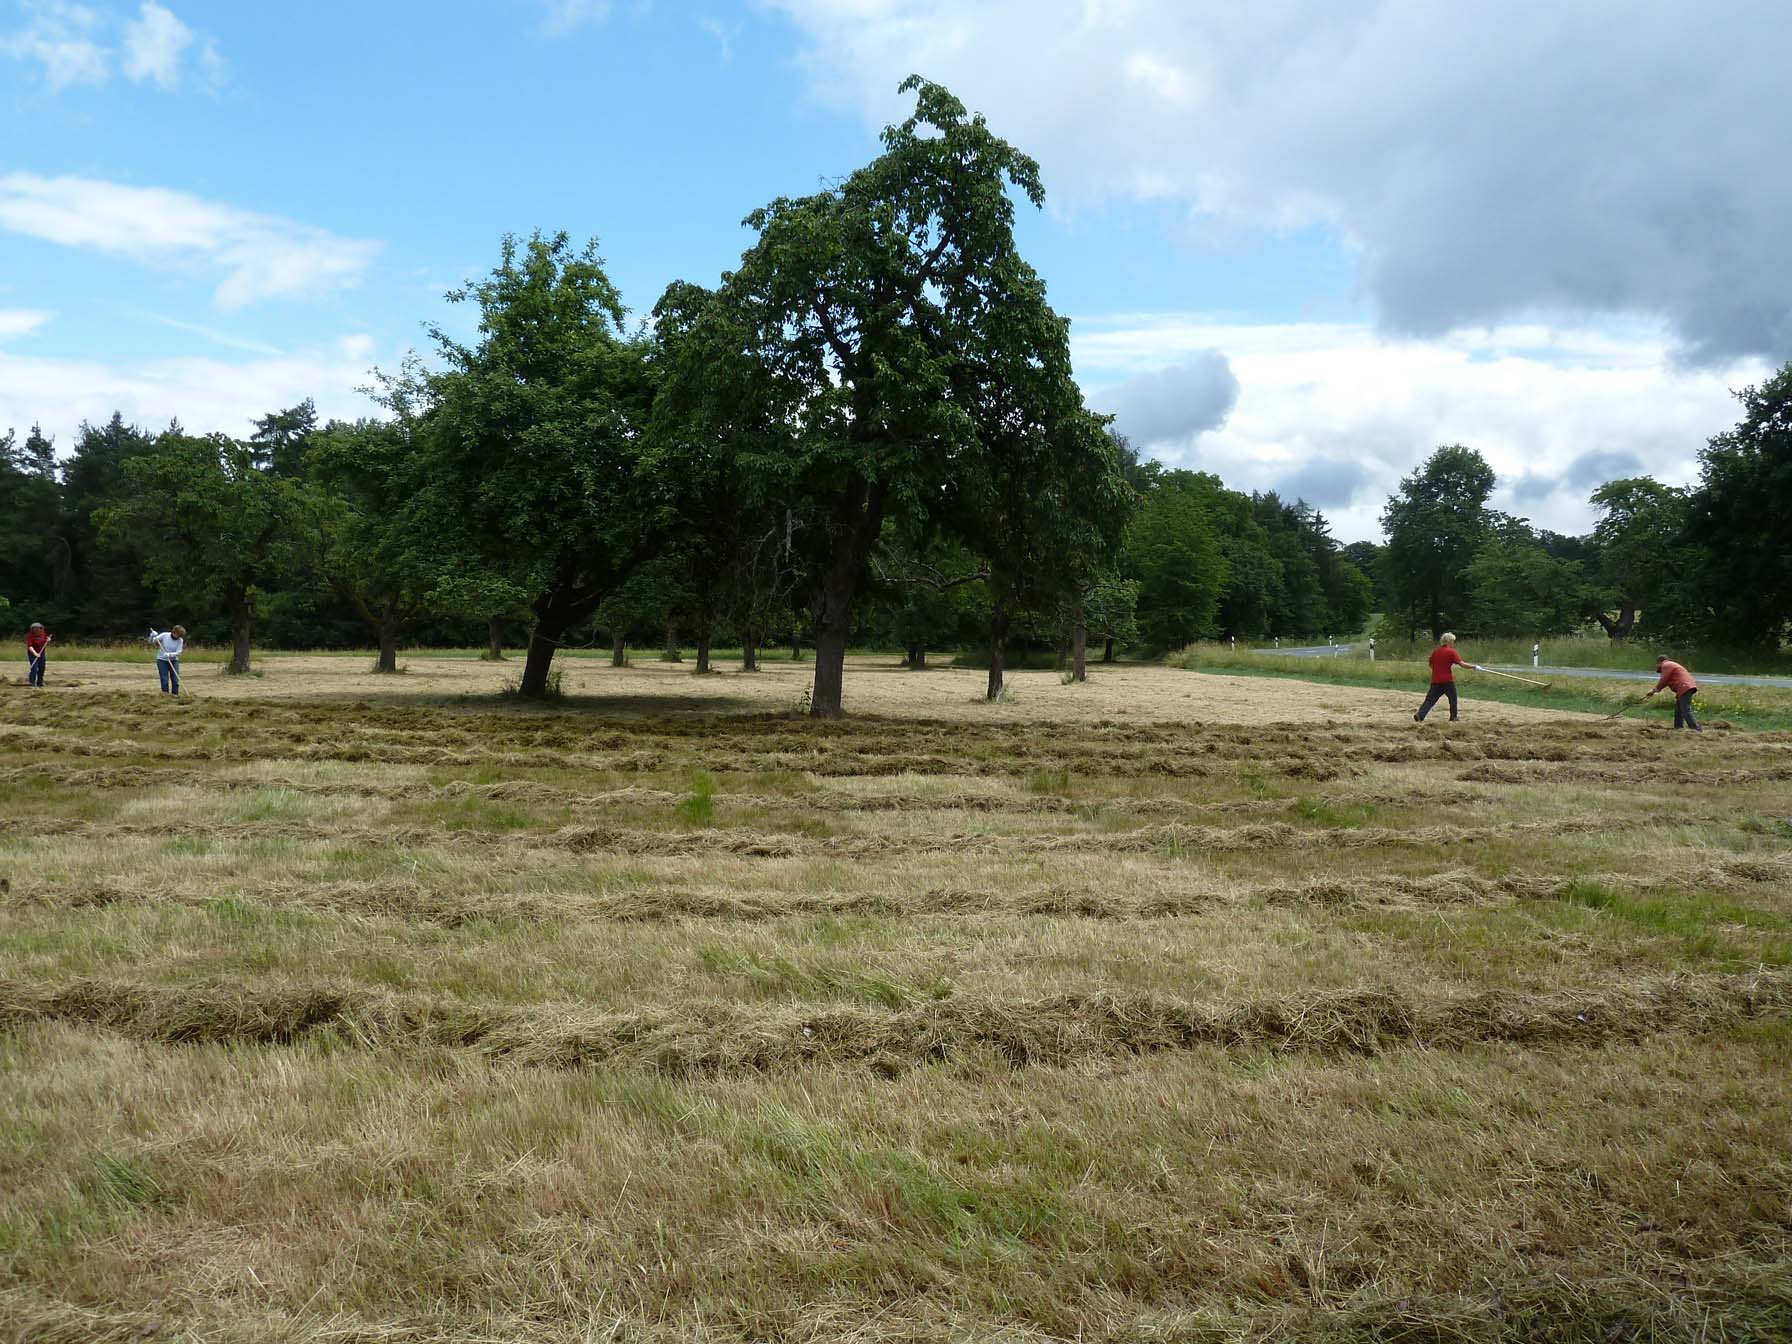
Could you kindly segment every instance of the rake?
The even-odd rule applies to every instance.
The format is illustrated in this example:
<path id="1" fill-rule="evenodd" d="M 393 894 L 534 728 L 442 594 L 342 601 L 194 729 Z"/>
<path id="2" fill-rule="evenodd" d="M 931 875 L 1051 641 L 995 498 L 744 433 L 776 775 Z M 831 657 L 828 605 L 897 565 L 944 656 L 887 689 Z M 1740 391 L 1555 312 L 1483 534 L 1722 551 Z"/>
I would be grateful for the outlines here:
<path id="1" fill-rule="evenodd" d="M 1550 689 L 1551 682 L 1539 681 L 1496 670 L 1491 668 L 1478 665 L 1474 665 L 1476 670 L 1518 681 L 1544 689 Z"/>
<path id="2" fill-rule="evenodd" d="M 1646 697 L 1642 696 L 1633 696 L 1625 701 L 1614 713 L 1604 716 L 1602 721 L 1610 721 L 1624 714 L 1643 703 Z"/>

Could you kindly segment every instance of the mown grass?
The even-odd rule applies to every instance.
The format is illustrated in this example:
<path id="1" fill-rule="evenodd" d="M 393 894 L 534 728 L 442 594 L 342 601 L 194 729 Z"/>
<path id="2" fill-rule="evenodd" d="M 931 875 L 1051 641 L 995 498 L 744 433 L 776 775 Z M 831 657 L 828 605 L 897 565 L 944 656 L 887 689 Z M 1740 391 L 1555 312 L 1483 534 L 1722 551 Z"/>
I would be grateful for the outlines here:
<path id="1" fill-rule="evenodd" d="M 1429 670 L 1422 658 L 1405 661 L 1379 655 L 1374 662 L 1358 656 L 1301 658 L 1230 650 L 1226 646 L 1198 645 L 1183 649 L 1171 661 L 1189 671 L 1272 677 L 1325 684 L 1412 691 L 1415 710 L 1429 682 Z M 1459 669 L 1457 679 L 1465 713 L 1472 713 L 1473 701 L 1482 700 L 1532 707 L 1609 714 L 1627 706 L 1624 719 L 1672 726 L 1674 704 L 1664 693 L 1642 704 L 1634 704 L 1653 683 L 1587 678 L 1556 678 L 1547 689 L 1527 686 L 1482 673 Z M 1701 686 L 1694 708 L 1703 722 L 1722 721 L 1753 730 L 1792 730 L 1792 690 L 1718 683 Z M 1473 648 L 1464 655 L 1474 661 L 1494 661 Z M 1547 671 L 1525 674 L 1547 680 Z"/>
<path id="2" fill-rule="evenodd" d="M 1466 722 L 1445 734 L 1399 721 L 1225 724 L 1223 699 L 1204 701 L 1205 726 L 1110 720 L 804 723 L 781 715 L 622 718 L 396 702 L 202 700 L 171 718 L 151 695 L 95 693 L 0 702 L 0 1338 L 441 1341 L 1103 1341 L 1775 1339 L 1792 1316 L 1792 832 L 1792 737 L 1735 731 L 1676 738 L 1619 721 Z"/>

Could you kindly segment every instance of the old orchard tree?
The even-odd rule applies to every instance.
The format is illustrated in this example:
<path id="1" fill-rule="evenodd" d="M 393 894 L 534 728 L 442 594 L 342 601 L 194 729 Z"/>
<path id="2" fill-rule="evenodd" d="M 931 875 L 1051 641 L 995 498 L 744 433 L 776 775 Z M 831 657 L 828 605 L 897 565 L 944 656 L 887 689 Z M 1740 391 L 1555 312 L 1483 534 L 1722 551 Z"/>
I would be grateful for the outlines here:
<path id="1" fill-rule="evenodd" d="M 428 605 L 475 614 L 526 609 L 535 620 L 519 689 L 531 697 L 546 693 L 552 658 L 566 632 L 587 619 L 633 565 L 658 545 L 658 511 L 641 470 L 643 434 L 653 390 L 645 342 L 624 332 L 624 308 L 591 243 L 578 251 L 562 235 L 505 241 L 500 263 L 487 278 L 449 296 L 479 308 L 478 342 L 469 346 L 432 327 L 442 368 L 413 374 L 401 392 L 418 415 L 419 493 L 411 502 L 410 569 L 422 568 L 432 576 Z"/>
<path id="2" fill-rule="evenodd" d="M 780 198 L 747 218 L 759 238 L 722 282 L 684 340 L 666 392 L 687 434 L 731 443 L 739 469 L 759 498 L 809 503 L 818 524 L 806 533 L 816 653 L 812 713 L 823 718 L 841 715 L 843 665 L 855 601 L 886 518 L 901 515 L 961 532 L 1027 524 L 1026 518 L 983 520 L 964 507 L 966 487 L 986 500 L 1042 463 L 1056 471 L 1066 443 L 1101 451 L 1070 377 L 1065 323 L 1048 308 L 1043 286 L 1015 249 L 1013 188 L 1037 205 L 1044 199 L 1036 166 L 940 86 L 912 77 L 901 86 L 918 97 L 914 115 L 883 133 L 884 152 L 834 188 L 801 198 Z M 989 536 L 966 538 L 986 550 Z"/>

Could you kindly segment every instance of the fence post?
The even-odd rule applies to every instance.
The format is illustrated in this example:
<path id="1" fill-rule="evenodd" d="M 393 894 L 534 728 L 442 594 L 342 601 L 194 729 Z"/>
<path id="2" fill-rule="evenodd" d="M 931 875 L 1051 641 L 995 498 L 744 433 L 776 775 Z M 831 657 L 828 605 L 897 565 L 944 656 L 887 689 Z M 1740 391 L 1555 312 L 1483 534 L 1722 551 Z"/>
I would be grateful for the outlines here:
<path id="1" fill-rule="evenodd" d="M 1540 665 L 1540 643 L 1534 643 L 1532 651 L 1532 667 L 1537 669 Z"/>
<path id="2" fill-rule="evenodd" d="M 1370 661 L 1374 663 L 1376 656 L 1376 642 L 1374 637 L 1371 637 L 1368 642 L 1369 646 L 1369 651 Z"/>

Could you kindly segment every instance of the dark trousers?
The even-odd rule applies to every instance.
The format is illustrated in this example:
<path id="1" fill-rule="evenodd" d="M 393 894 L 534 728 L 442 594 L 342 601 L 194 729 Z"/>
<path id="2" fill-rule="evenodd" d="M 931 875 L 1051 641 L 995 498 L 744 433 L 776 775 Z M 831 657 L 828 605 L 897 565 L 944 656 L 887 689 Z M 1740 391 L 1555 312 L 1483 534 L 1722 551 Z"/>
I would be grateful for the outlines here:
<path id="1" fill-rule="evenodd" d="M 34 656 L 28 655 L 28 684 L 40 687 L 44 685 L 44 677 L 47 660 L 47 650 L 45 654 Z"/>
<path id="2" fill-rule="evenodd" d="M 180 670 L 178 657 L 157 659 L 157 666 L 162 692 L 177 696 L 180 692 Z"/>
<path id="3" fill-rule="evenodd" d="M 1459 716 L 1459 705 L 1456 685 L 1452 682 L 1432 683 L 1422 705 L 1415 715 L 1415 719 L 1422 722 L 1440 698 L 1447 697 L 1450 705 L 1450 721 L 1456 721 Z"/>
<path id="4" fill-rule="evenodd" d="M 1693 711 L 1692 700 L 1698 688 L 1676 695 L 1675 704 L 1675 729 L 1688 728 L 1694 731 L 1702 731 Z"/>

